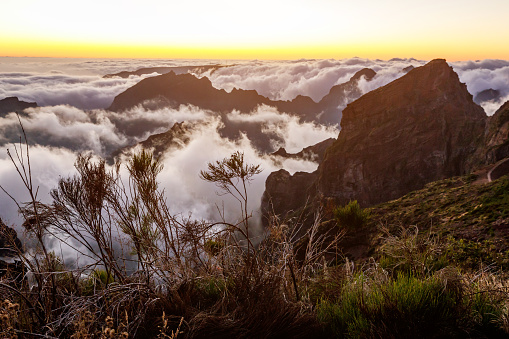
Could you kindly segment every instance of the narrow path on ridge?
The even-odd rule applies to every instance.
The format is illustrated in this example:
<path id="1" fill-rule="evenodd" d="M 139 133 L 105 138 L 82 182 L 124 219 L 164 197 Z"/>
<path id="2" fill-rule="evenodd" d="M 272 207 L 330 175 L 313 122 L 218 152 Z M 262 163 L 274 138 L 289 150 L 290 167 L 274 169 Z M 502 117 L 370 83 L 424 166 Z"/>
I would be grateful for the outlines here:
<path id="1" fill-rule="evenodd" d="M 504 175 L 509 174 L 509 158 L 505 158 L 496 163 L 487 174 L 488 183 L 499 178 Z"/>

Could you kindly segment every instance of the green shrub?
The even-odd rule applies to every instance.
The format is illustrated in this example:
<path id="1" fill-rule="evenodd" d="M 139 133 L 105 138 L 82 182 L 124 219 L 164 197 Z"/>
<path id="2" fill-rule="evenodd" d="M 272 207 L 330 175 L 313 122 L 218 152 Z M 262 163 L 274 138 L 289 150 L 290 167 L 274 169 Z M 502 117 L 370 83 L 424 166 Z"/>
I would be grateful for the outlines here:
<path id="1" fill-rule="evenodd" d="M 328 325 L 336 336 L 352 338 L 383 337 L 408 337 L 413 334 L 418 334 L 425 337 L 432 337 L 454 333 L 457 327 L 458 311 L 458 304 L 461 300 L 461 293 L 455 289 L 448 289 L 440 278 L 419 279 L 413 276 L 400 274 L 396 279 L 392 279 L 379 283 L 369 283 L 361 277 L 356 278 L 351 284 L 345 285 L 341 298 L 335 302 L 323 300 L 318 304 L 317 313 L 319 320 Z"/>
<path id="2" fill-rule="evenodd" d="M 340 227 L 344 227 L 348 229 L 357 229 L 365 225 L 369 218 L 369 211 L 366 209 L 362 209 L 356 199 L 346 205 L 337 207 L 334 211 L 334 215 Z"/>

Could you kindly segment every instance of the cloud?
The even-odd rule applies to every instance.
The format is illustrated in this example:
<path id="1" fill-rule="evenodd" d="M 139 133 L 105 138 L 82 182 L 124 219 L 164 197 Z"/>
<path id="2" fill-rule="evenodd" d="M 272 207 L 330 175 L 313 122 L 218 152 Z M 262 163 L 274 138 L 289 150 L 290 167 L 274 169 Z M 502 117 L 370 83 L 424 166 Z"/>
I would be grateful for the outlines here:
<path id="1" fill-rule="evenodd" d="M 474 96 L 478 93 L 488 89 L 498 90 L 500 93 L 500 99 L 489 102 L 486 102 L 481 105 L 485 110 L 488 115 L 492 115 L 502 104 L 508 100 L 509 92 L 509 61 L 497 60 L 486 60 L 478 62 L 466 62 L 450 63 L 458 74 L 461 82 L 466 83 L 468 91 Z"/>
<path id="2" fill-rule="evenodd" d="M 332 86 L 346 82 L 359 70 L 366 67 L 371 68 L 379 74 L 371 81 L 360 83 L 361 91 L 365 93 L 388 83 L 405 74 L 402 69 L 411 65 L 415 67 L 422 65 L 427 61 L 411 59 L 374 60 L 357 58 L 333 60 L 256 61 L 184 60 L 107 60 L 91 59 L 87 60 L 22 58 L 0 58 L 0 97 L 17 96 L 24 101 L 35 101 L 40 105 L 70 105 L 83 109 L 98 109 L 108 107 L 116 96 L 145 77 L 156 75 L 132 76 L 127 79 L 117 78 L 103 79 L 101 75 L 127 70 L 135 70 L 141 68 L 212 64 L 226 64 L 230 66 L 211 71 L 207 71 L 195 75 L 209 77 L 215 87 L 229 91 L 234 88 L 251 89 L 274 100 L 290 100 L 299 95 L 308 96 L 317 101 L 327 94 Z M 450 63 L 473 95 L 483 90 L 491 88 L 500 90 L 504 93 L 509 93 L 507 73 L 509 61 L 488 59 L 480 61 L 454 62 Z"/>
<path id="3" fill-rule="evenodd" d="M 56 187 L 60 177 L 67 176 L 74 172 L 74 163 L 76 158 L 76 154 L 69 150 L 61 148 L 48 147 L 36 145 L 29 148 L 30 159 L 30 163 L 32 170 L 32 180 L 34 188 L 38 191 L 38 197 L 41 201 L 48 202 L 50 198 L 49 194 L 50 190 Z M 0 149 L 0 185 L 20 203 L 29 202 L 29 196 L 15 168 L 7 154 L 7 148 L 15 156 L 14 144 L 8 147 Z M 19 226 L 21 223 L 21 218 L 19 217 L 16 204 L 2 191 L 0 191 L 0 217 L 8 224 L 13 224 Z M 23 145 L 23 151 L 26 156 L 25 149 Z"/>
<path id="4" fill-rule="evenodd" d="M 176 121 L 195 121 L 196 127 L 192 129 L 191 142 L 181 149 L 174 149 L 164 156 L 165 168 L 161 180 L 163 185 L 172 196 L 169 202 L 176 207 L 175 212 L 194 212 L 199 218 L 212 218 L 215 204 L 220 202 L 214 192 L 214 187 L 199 180 L 199 170 L 206 169 L 207 161 L 214 161 L 227 156 L 238 150 L 246 152 L 246 158 L 250 161 L 263 164 L 264 174 L 253 185 L 253 208 L 257 208 L 264 188 L 264 179 L 271 171 L 281 168 L 267 156 L 262 154 L 247 136 L 241 133 L 239 138 L 233 139 L 224 138 L 221 133 L 221 129 L 224 125 L 222 120 L 212 112 L 202 110 L 189 106 L 181 106 L 178 110 L 168 109 L 154 111 L 134 110 L 120 114 L 99 110 L 87 112 L 68 106 L 56 106 L 26 110 L 26 116 L 21 119 L 28 138 L 36 146 L 31 146 L 33 173 L 42 179 L 36 181 L 44 186 L 44 195 L 57 183 L 59 176 L 66 176 L 71 170 L 78 152 L 90 150 L 99 155 L 106 156 L 106 150 L 111 150 L 143 139 L 149 132 L 145 131 L 136 137 L 128 135 L 118 126 L 136 125 L 152 121 L 160 128 L 164 126 L 171 127 Z M 297 152 L 303 148 L 331 137 L 337 137 L 338 129 L 331 127 L 326 127 L 310 123 L 299 123 L 297 118 L 285 114 L 281 114 L 271 107 L 262 106 L 250 114 L 241 114 L 235 111 L 228 114 L 229 119 L 241 123 L 248 122 L 260 124 L 260 129 L 273 144 L 273 149 L 284 147 L 291 152 Z M 19 191 L 20 182 L 16 178 L 16 173 L 4 152 L 2 158 L 0 184 L 5 185 L 8 191 Z M 20 132 L 16 116 L 12 113 L 0 120 L 0 133 L 4 138 L 10 137 L 12 141 L 19 139 Z M 286 160 L 282 165 L 290 171 L 303 170 L 312 171 L 318 164 L 307 161 Z M 9 219 L 13 216 L 13 209 L 9 207 Z M 4 143 L 4 147 L 13 147 Z M 236 204 L 231 210 L 237 209 Z"/>
<path id="5" fill-rule="evenodd" d="M 0 98 L 15 96 L 24 101 L 35 102 L 40 106 L 71 105 L 81 109 L 90 109 L 107 108 L 112 102 L 114 97 L 139 81 L 144 77 L 133 77 L 126 79 L 115 78 L 105 79 L 99 76 L 84 76 L 53 74 L 46 74 L 0 73 Z"/>
<path id="6" fill-rule="evenodd" d="M 234 111 L 221 116 L 213 112 L 190 106 L 182 106 L 177 109 L 150 110 L 137 107 L 122 113 L 109 112 L 99 108 L 107 107 L 115 95 L 142 79 L 134 76 L 128 79 L 102 79 L 102 74 L 153 66 L 176 66 L 195 62 L 203 65 L 204 61 L 105 60 L 69 61 L 55 61 L 38 72 L 34 71 L 44 62 L 40 60 L 24 63 L 15 57 L 19 65 L 15 68 L 6 69 L 0 66 L 0 97 L 15 95 L 26 101 L 34 101 L 48 106 L 25 110 L 22 121 L 31 145 L 30 151 L 34 186 L 39 187 L 39 197 L 46 202 L 50 202 L 49 191 L 56 186 L 59 178 L 75 173 L 73 166 L 77 153 L 90 150 L 104 157 L 117 149 L 143 140 L 152 134 L 164 132 L 176 122 L 189 121 L 194 123 L 190 142 L 183 147 L 170 149 L 163 157 L 164 168 L 158 180 L 168 196 L 168 203 L 174 213 L 191 213 L 195 219 L 217 220 L 219 216 L 216 206 L 224 207 L 225 216 L 232 222 L 240 217 L 238 201 L 226 196 L 219 196 L 217 186 L 199 179 L 199 171 L 207 169 L 207 163 L 219 160 L 238 150 L 244 151 L 247 162 L 261 165 L 263 172 L 255 177 L 249 188 L 250 210 L 257 211 L 265 185 L 265 179 L 271 172 L 283 167 L 292 173 L 296 171 L 313 171 L 318 166 L 314 162 L 289 159 L 277 164 L 260 150 L 271 151 L 283 146 L 290 152 L 298 152 L 303 148 L 339 134 L 338 129 L 310 123 L 300 123 L 297 118 L 278 112 L 274 107 L 260 106 L 249 115 Z M 234 87 L 254 90 L 273 99 L 289 100 L 298 95 L 308 95 L 317 101 L 327 94 L 332 86 L 347 81 L 358 70 L 368 67 L 376 71 L 378 75 L 371 81 L 360 80 L 359 87 L 363 94 L 404 75 L 403 68 L 412 65 L 416 67 L 426 62 L 412 59 L 374 60 L 354 58 L 343 60 L 246 61 L 205 74 L 211 77 L 214 86 L 230 90 Z M 490 88 L 499 90 L 502 95 L 500 101 L 484 103 L 485 111 L 493 113 L 509 96 L 509 62 L 497 60 L 451 63 L 472 94 Z M 19 140 L 19 128 L 17 118 L 13 113 L 0 119 L 0 177 L 0 184 L 19 201 L 28 201 L 20 180 L 5 151 L 9 142 Z M 0 191 L 0 216 L 9 224 L 21 224 L 16 205 Z M 226 123 L 237 129 L 233 137 L 225 137 Z M 66 256 L 76 256 L 71 248 L 61 247 Z M 54 248 L 60 252 L 60 243 L 53 242 Z"/>
<path id="7" fill-rule="evenodd" d="M 327 94 L 332 86 L 346 82 L 358 71 L 364 68 L 371 68 L 378 72 L 385 69 L 390 68 L 390 72 L 382 72 L 386 76 L 365 90 L 371 90 L 382 84 L 387 83 L 403 75 L 402 69 L 410 65 L 419 66 L 425 62 L 412 59 L 400 59 L 387 61 L 354 58 L 341 60 L 308 60 L 304 59 L 293 61 L 252 61 L 220 69 L 210 74 L 204 73 L 203 75 L 208 76 L 216 88 L 224 89 L 230 91 L 235 87 L 245 89 L 254 89 L 260 94 L 275 100 L 290 100 L 299 95 L 308 96 L 317 101 Z"/>

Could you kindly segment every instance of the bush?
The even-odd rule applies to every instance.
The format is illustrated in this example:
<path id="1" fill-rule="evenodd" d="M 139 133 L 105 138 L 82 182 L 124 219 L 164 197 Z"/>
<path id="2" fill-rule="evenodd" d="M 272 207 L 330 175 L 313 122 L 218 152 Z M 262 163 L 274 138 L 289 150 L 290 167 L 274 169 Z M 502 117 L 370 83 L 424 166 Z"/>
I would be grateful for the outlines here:
<path id="1" fill-rule="evenodd" d="M 324 299 L 318 304 L 317 311 L 318 318 L 336 337 L 359 338 L 401 338 L 416 335 L 420 337 L 452 337 L 464 335 L 465 333 L 490 334 L 501 332 L 495 321 L 501 314 L 502 306 L 493 302 L 486 296 L 466 294 L 459 280 L 451 279 L 451 275 L 447 271 L 446 274 L 438 274 L 426 279 L 419 278 L 409 274 L 399 274 L 396 278 L 383 281 L 375 281 L 371 280 L 363 274 L 359 274 L 343 287 L 342 292 L 338 300 L 333 301 Z"/>
<path id="2" fill-rule="evenodd" d="M 369 211 L 366 209 L 362 209 L 356 200 L 352 200 L 346 205 L 337 207 L 334 211 L 334 215 L 340 227 L 343 227 L 349 229 L 357 229 L 365 225 L 369 218 Z"/>

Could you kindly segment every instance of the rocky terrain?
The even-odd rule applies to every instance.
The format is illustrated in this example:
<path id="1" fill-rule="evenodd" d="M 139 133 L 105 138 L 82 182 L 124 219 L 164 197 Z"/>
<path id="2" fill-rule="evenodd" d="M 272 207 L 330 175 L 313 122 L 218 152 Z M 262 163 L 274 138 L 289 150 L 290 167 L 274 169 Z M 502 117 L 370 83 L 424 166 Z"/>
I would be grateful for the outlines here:
<path id="1" fill-rule="evenodd" d="M 366 94 L 344 108 L 339 137 L 327 150 L 323 161 L 315 173 L 299 173 L 292 177 L 283 169 L 268 176 L 262 204 L 265 211 L 272 211 L 283 216 L 302 207 L 304 201 L 339 204 L 344 204 L 351 200 L 357 200 L 365 207 L 396 199 L 409 192 L 420 189 L 430 182 L 466 174 L 483 164 L 490 163 L 507 156 L 508 130 L 507 103 L 489 120 L 481 107 L 475 104 L 465 85 L 460 82 L 457 75 L 444 60 L 436 59 L 422 67 L 411 70 L 404 76 L 383 87 Z M 295 198 L 297 190 L 306 196 Z"/>
<path id="2" fill-rule="evenodd" d="M 493 163 L 509 156 L 509 102 L 507 102 L 500 107 L 490 119 L 489 127 L 486 138 L 486 144 L 484 152 L 486 152 L 486 161 L 489 163 Z"/>

